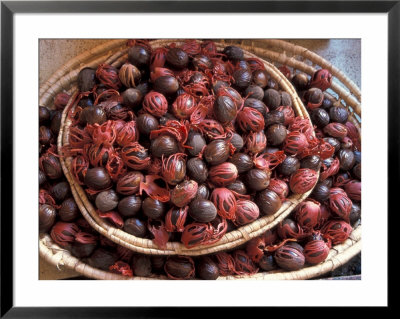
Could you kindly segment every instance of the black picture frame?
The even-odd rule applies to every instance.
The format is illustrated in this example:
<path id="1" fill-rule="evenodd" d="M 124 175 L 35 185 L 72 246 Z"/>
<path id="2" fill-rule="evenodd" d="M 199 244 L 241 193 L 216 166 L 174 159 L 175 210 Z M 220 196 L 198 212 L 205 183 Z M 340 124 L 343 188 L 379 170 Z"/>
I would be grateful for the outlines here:
<path id="1" fill-rule="evenodd" d="M 388 159 L 389 170 L 388 179 L 388 196 L 389 210 L 398 211 L 395 201 L 395 184 L 399 178 L 399 127 L 398 122 L 400 110 L 399 106 L 400 50 L 400 1 L 150 1 L 12 1 L 1 1 L 1 190 L 1 220 L 1 308 L 0 316 L 6 318 L 95 318 L 156 317 L 171 318 L 186 317 L 193 314 L 192 309 L 186 308 L 128 308 L 101 307 L 81 308 L 49 308 L 45 307 L 31 308 L 15 307 L 13 301 L 13 229 L 12 213 L 13 209 L 13 170 L 13 112 L 9 111 L 13 103 L 13 18 L 15 13 L 96 13 L 147 12 L 168 13 L 193 12 L 211 12 L 215 13 L 232 12 L 240 12 L 253 13 L 257 12 L 274 13 L 388 13 L 388 110 L 390 115 L 388 119 L 389 148 Z M 196 309 L 196 315 L 206 314 L 214 316 L 226 316 L 229 309 L 216 308 L 211 310 Z M 247 308 L 235 309 L 235 316 L 249 315 Z M 387 305 L 391 306 L 389 297 Z"/>

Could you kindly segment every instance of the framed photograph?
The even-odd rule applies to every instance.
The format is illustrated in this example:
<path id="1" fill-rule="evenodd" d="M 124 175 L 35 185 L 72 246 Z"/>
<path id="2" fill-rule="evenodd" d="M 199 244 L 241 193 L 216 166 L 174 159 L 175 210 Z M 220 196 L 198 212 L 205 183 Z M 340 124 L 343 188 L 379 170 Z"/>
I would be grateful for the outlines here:
<path id="1" fill-rule="evenodd" d="M 212 306 L 217 314 L 227 307 L 252 307 L 369 306 L 388 307 L 388 211 L 393 209 L 393 181 L 398 178 L 398 128 L 399 26 L 400 4 L 396 1 L 306 1 L 123 1 L 35 2 L 3 1 L 1 11 L 1 317 L 53 317 L 61 311 L 71 317 L 186 317 L 194 306 L 201 312 Z M 198 168 L 189 167 L 186 157 L 200 160 L 205 165 L 208 196 L 200 194 Z M 155 268 L 151 255 L 165 256 L 159 270 L 148 274 L 133 266 L 148 262 Z M 273 242 L 259 235 L 283 222 L 290 225 Z M 307 213 L 318 208 L 318 222 L 296 214 L 292 227 L 289 216 L 302 205 Z M 212 274 L 200 274 L 200 263 L 216 267 L 220 280 L 200 280 Z M 133 172 L 142 172 L 137 186 L 117 186 L 118 182 Z M 234 199 L 236 209 L 221 208 L 217 190 Z M 305 245 L 313 240 L 320 241 L 318 249 L 330 256 L 320 260 Z M 154 141 L 160 136 L 173 136 L 174 152 Z M 200 151 L 194 154 L 198 142 L 189 141 L 189 128 L 205 141 Z M 258 174 L 278 180 L 276 188 L 263 187 Z M 288 140 L 288 134 L 305 136 L 304 146 Z M 110 185 L 97 185 L 106 179 L 87 178 L 88 173 L 106 175 Z M 187 166 L 181 178 L 168 162 Z M 293 170 L 282 165 L 289 156 L 299 163 Z M 138 216 L 131 200 L 140 191 Z M 299 256 L 289 262 L 283 256 L 289 252 Z M 262 271 L 267 263 L 275 264 L 273 272 Z M 249 158 L 252 167 L 242 169 L 244 157 Z M 312 169 L 312 156 L 319 158 L 318 168 Z M 201 240 L 197 232 L 202 227 L 208 227 Z M 262 245 L 249 246 L 249 241 L 262 240 Z M 321 206 L 331 215 L 323 220 Z M 142 127 L 137 116 L 148 116 Z M 276 251 L 284 247 L 282 263 Z M 307 298 L 316 289 L 325 293 Z M 272 111 L 282 117 L 282 121 L 269 115 Z M 311 193 L 319 179 L 319 192 Z M 209 145 L 222 143 L 214 152 Z M 108 122 L 112 133 L 104 134 Z M 351 259 L 358 269 L 349 269 Z M 129 130 L 131 121 L 139 126 Z M 145 233 L 138 236 L 142 223 Z M 362 230 L 360 220 L 362 196 Z M 180 198 L 179 187 L 185 188 Z M 291 295 L 287 291 L 303 291 Z"/>

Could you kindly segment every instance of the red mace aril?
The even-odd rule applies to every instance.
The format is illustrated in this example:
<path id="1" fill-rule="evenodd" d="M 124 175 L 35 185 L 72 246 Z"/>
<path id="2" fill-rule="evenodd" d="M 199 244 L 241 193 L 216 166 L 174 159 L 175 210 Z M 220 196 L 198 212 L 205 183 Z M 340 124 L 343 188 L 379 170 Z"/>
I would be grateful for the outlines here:
<path id="1" fill-rule="evenodd" d="M 154 157 L 151 159 L 151 163 L 147 171 L 149 175 L 161 175 L 162 165 L 162 161 L 160 158 Z"/>
<path id="2" fill-rule="evenodd" d="M 155 181 L 160 180 L 161 180 L 161 177 L 157 175 L 146 175 L 144 181 L 140 181 L 139 195 L 143 195 L 142 194 L 144 190 L 147 194 L 147 195 L 156 200 L 158 200 L 162 202 L 168 202 L 170 199 L 170 195 L 169 191 L 165 188 L 159 186 Z"/>
<path id="3" fill-rule="evenodd" d="M 330 241 L 326 242 L 321 238 L 319 239 L 314 239 L 306 243 L 304 247 L 304 251 L 303 252 L 305 257 L 305 261 L 309 264 L 314 265 L 318 264 L 324 261 L 327 257 L 329 253 L 330 249 L 331 246 Z"/>
<path id="4" fill-rule="evenodd" d="M 313 75 L 310 81 L 310 87 L 314 88 L 318 88 L 324 91 L 331 87 L 332 81 L 332 74 L 326 69 L 318 69 Z"/>
<path id="5" fill-rule="evenodd" d="M 157 78 L 164 76 L 170 76 L 174 77 L 175 76 L 173 72 L 169 69 L 161 67 L 157 67 L 153 68 L 150 74 L 150 78 L 153 83 L 154 83 Z"/>
<path id="6" fill-rule="evenodd" d="M 329 205 L 332 212 L 337 216 L 345 220 L 345 221 L 349 221 L 349 217 L 351 212 L 352 207 L 352 203 L 351 199 L 347 196 L 347 194 L 338 193 L 333 195 L 331 193 L 329 200 Z"/>
<path id="7" fill-rule="evenodd" d="M 150 232 L 153 236 L 154 237 L 152 241 L 156 245 L 161 249 L 166 249 L 167 243 L 169 239 L 169 234 L 165 228 L 165 225 L 163 221 L 159 220 L 153 220 L 149 218 L 148 220 L 147 227 Z"/>
<path id="8" fill-rule="evenodd" d="M 348 133 L 347 128 L 344 124 L 339 123 L 335 122 L 332 122 L 324 127 L 323 130 L 324 133 L 332 137 L 342 139 L 340 138 L 344 138 L 347 134 Z"/>
<path id="9" fill-rule="evenodd" d="M 305 168 L 301 168 L 296 171 L 290 176 L 289 185 L 292 192 L 296 194 L 303 194 L 311 190 L 315 185 L 318 180 L 318 173 L 315 171 L 311 169 Z"/>
<path id="10" fill-rule="evenodd" d="M 247 132 L 253 131 L 254 132 L 258 132 L 264 129 L 265 121 L 264 123 L 264 118 L 260 112 L 253 108 L 249 107 L 245 107 L 240 111 L 238 113 L 236 119 L 237 124 L 238 124 L 242 131 Z"/>
<path id="11" fill-rule="evenodd" d="M 87 125 L 86 130 L 91 134 L 92 138 L 94 144 L 98 145 L 102 144 L 107 147 L 112 146 L 116 138 L 117 134 L 116 129 L 115 131 L 114 121 L 109 120 L 100 125 L 96 123 L 92 125 Z"/>
<path id="12" fill-rule="evenodd" d="M 245 141 L 246 151 L 253 154 L 257 154 L 261 152 L 266 148 L 267 142 L 267 138 L 264 132 L 262 131 L 258 131 L 260 132 L 251 132 L 246 136 Z"/>
<path id="13" fill-rule="evenodd" d="M 127 145 L 122 148 L 120 152 L 121 157 L 127 166 L 135 170 L 142 170 L 148 168 L 150 164 L 151 160 L 146 149 L 143 146 L 136 142 Z"/>
<path id="14" fill-rule="evenodd" d="M 252 239 L 246 244 L 246 252 L 253 262 L 259 262 L 263 256 L 264 254 L 264 249 L 266 245 L 264 239 L 261 237 L 257 237 Z"/>
<path id="15" fill-rule="evenodd" d="M 125 174 L 127 170 L 127 168 L 124 162 L 118 153 L 114 152 L 110 154 L 109 159 L 105 167 L 108 173 L 114 182 L 117 182 L 121 176 Z"/>
<path id="16" fill-rule="evenodd" d="M 59 92 L 54 99 L 54 105 L 57 110 L 63 110 L 68 103 L 69 99 L 70 99 L 70 95 L 64 92 Z"/>
<path id="17" fill-rule="evenodd" d="M 210 119 L 203 119 L 198 125 L 198 127 L 202 133 L 211 139 L 214 139 L 225 138 L 226 136 L 224 128 L 220 123 L 214 120 Z"/>
<path id="18" fill-rule="evenodd" d="M 303 268 L 305 262 L 305 258 L 303 253 L 300 248 L 300 247 L 292 245 L 286 244 L 279 248 L 275 251 L 274 258 L 279 267 L 285 270 L 292 271 L 298 270 Z"/>
<path id="19" fill-rule="evenodd" d="M 234 275 L 235 273 L 235 261 L 233 257 L 229 254 L 226 252 L 220 252 L 214 255 L 219 269 L 220 276 L 227 276 Z"/>
<path id="20" fill-rule="evenodd" d="M 215 188 L 211 194 L 210 200 L 212 201 L 217 209 L 217 211 L 218 215 L 222 217 L 230 220 L 234 220 L 235 218 L 236 204 L 236 199 L 234 195 L 229 189 L 225 188 Z"/>
<path id="21" fill-rule="evenodd" d="M 217 215 L 215 219 L 210 222 L 209 222 L 211 229 L 211 236 L 209 240 L 207 241 L 207 245 L 211 245 L 217 242 L 226 234 L 228 227 L 227 220 L 218 215 Z"/>
<path id="22" fill-rule="evenodd" d="M 72 126 L 70 127 L 69 138 L 69 150 L 67 150 L 73 154 L 74 150 L 81 149 L 87 144 L 92 143 L 92 139 L 86 129 L 80 129 L 80 128 L 76 126 Z"/>
<path id="23" fill-rule="evenodd" d="M 187 155 L 183 153 L 177 153 L 172 155 L 167 158 L 162 157 L 162 166 L 161 173 L 164 179 L 168 184 L 172 185 L 176 185 L 183 180 L 186 175 L 186 159 Z"/>
<path id="24" fill-rule="evenodd" d="M 212 166 L 209 171 L 209 179 L 211 183 L 218 187 L 224 187 L 235 181 L 238 175 L 238 171 L 235 165 L 229 162 L 227 162 L 214 166 Z"/>
<path id="25" fill-rule="evenodd" d="M 87 156 L 91 165 L 95 167 L 102 167 L 106 166 L 111 154 L 115 151 L 114 150 L 112 146 L 106 146 L 102 144 L 93 144 L 88 148 L 87 155 Z"/>
<path id="26" fill-rule="evenodd" d="M 109 220 L 112 224 L 118 228 L 122 228 L 124 225 L 124 221 L 120 214 L 114 211 L 102 212 L 98 210 L 97 212 L 99 216 L 101 218 Z"/>
<path id="27" fill-rule="evenodd" d="M 154 116 L 159 118 L 160 117 L 167 113 L 168 109 L 168 103 L 164 95 L 158 92 L 154 91 L 152 91 L 145 95 L 143 102 L 143 110 L 147 113 L 149 113 Z"/>
<path id="28" fill-rule="evenodd" d="M 139 139 L 139 132 L 135 121 L 128 121 L 122 128 L 117 131 L 116 142 L 117 142 L 119 146 L 123 147 L 134 142 L 137 142 Z"/>
<path id="29" fill-rule="evenodd" d="M 232 256 L 234 260 L 235 266 L 235 270 L 236 274 L 241 275 L 245 274 L 249 275 L 257 273 L 258 269 L 251 259 L 246 253 L 245 251 L 241 250 L 235 250 L 232 254 Z"/>
<path id="30" fill-rule="evenodd" d="M 361 143 L 360 134 L 357 128 L 353 123 L 348 121 L 348 122 L 345 123 L 345 125 L 347 129 L 347 135 L 351 140 L 358 151 L 361 151 Z"/>
<path id="31" fill-rule="evenodd" d="M 181 241 L 186 248 L 190 248 L 207 243 L 211 236 L 213 232 L 210 223 L 198 223 L 197 222 L 186 225 L 184 229 L 181 237 Z"/>
<path id="32" fill-rule="evenodd" d="M 185 40 L 184 44 L 180 47 L 183 51 L 185 51 L 188 55 L 193 56 L 199 54 L 201 51 L 201 44 L 195 40 Z"/>
<path id="33" fill-rule="evenodd" d="M 341 243 L 345 241 L 350 235 L 353 229 L 352 228 L 350 224 L 344 221 L 340 220 L 333 220 L 329 221 L 322 227 L 321 232 L 323 234 L 324 238 L 330 239 L 331 240 L 333 245 L 336 245 Z"/>
<path id="34" fill-rule="evenodd" d="M 280 179 L 276 178 L 271 178 L 268 186 L 267 189 L 275 192 L 280 198 L 282 202 L 285 200 L 289 193 L 289 188 L 288 184 L 284 181 Z"/>
<path id="35" fill-rule="evenodd" d="M 69 223 L 58 221 L 52 228 L 50 234 L 51 237 L 55 243 L 62 247 L 65 247 L 70 243 L 74 242 L 76 234 L 80 231 L 78 226 L 74 223 Z"/>
<path id="36" fill-rule="evenodd" d="M 78 183 L 80 185 L 84 185 L 84 179 L 87 171 L 89 167 L 89 162 L 86 157 L 81 155 L 78 155 L 72 158 L 71 167 L 71 172 L 75 179 Z"/>
<path id="37" fill-rule="evenodd" d="M 168 51 L 166 48 L 162 47 L 161 48 L 157 48 L 153 50 L 150 59 L 150 66 L 151 70 L 153 70 L 157 68 L 163 68 L 165 64 L 166 60 L 166 55 Z"/>
<path id="38" fill-rule="evenodd" d="M 193 96 L 186 93 L 179 95 L 173 103 L 172 106 L 172 113 L 179 119 L 188 119 L 195 109 L 197 105 L 194 97 Z"/>
<path id="39" fill-rule="evenodd" d="M 189 207 L 185 206 L 180 208 L 172 207 L 167 213 L 165 217 L 165 229 L 169 232 L 183 232 L 184 228 L 184 224 L 185 224 Z"/>
<path id="40" fill-rule="evenodd" d="M 286 126 L 290 125 L 294 120 L 295 116 L 295 114 L 293 108 L 290 106 L 281 106 L 276 109 L 277 110 L 283 112 L 284 116 L 284 123 L 282 123 Z"/>
<path id="41" fill-rule="evenodd" d="M 319 223 L 315 228 L 316 229 L 320 229 L 331 217 L 331 212 L 328 206 L 324 204 L 321 204 L 320 209 L 321 213 L 321 217 Z"/>
<path id="42" fill-rule="evenodd" d="M 277 225 L 277 233 L 280 238 L 284 240 L 292 238 L 301 240 L 305 238 L 308 234 L 309 233 L 305 233 L 303 229 L 298 225 L 298 223 L 289 218 L 287 218 Z"/>
<path id="43" fill-rule="evenodd" d="M 249 200 L 238 200 L 236 204 L 236 210 L 234 222 L 235 225 L 240 226 L 248 224 L 254 221 L 259 217 L 260 213 L 258 206 L 253 202 Z"/>
<path id="44" fill-rule="evenodd" d="M 189 204 L 196 195 L 197 194 L 198 186 L 197 182 L 196 182 L 192 180 L 186 180 L 181 183 L 177 185 L 176 186 L 171 192 L 171 194 L 170 199 L 173 204 L 178 207 L 183 207 Z"/>
<path id="45" fill-rule="evenodd" d="M 122 261 L 117 261 L 117 262 L 109 267 L 110 272 L 113 273 L 119 274 L 123 276 L 132 277 L 133 275 L 131 267 L 126 263 Z"/>
<path id="46" fill-rule="evenodd" d="M 117 90 L 122 86 L 122 84 L 119 78 L 119 74 L 118 70 L 114 67 L 110 65 L 106 64 L 100 64 L 97 69 L 96 72 L 96 76 L 99 81 L 107 87 L 112 89 Z"/>
<path id="47" fill-rule="evenodd" d="M 361 201 L 361 182 L 354 180 L 353 180 L 348 183 L 344 185 L 344 189 L 350 199 L 356 201 Z"/>
<path id="48" fill-rule="evenodd" d="M 287 134 L 286 138 L 283 145 L 283 149 L 287 154 L 291 155 L 295 155 L 299 154 L 305 150 L 308 146 L 308 143 L 306 135 L 298 131 L 291 131 L 291 132 Z"/>
<path id="49" fill-rule="evenodd" d="M 331 187 L 329 191 L 330 195 L 330 196 L 338 194 L 341 194 L 347 196 L 346 192 L 340 187 L 332 187 L 332 189 Z"/>
<path id="50" fill-rule="evenodd" d="M 119 178 L 117 182 L 116 189 L 117 193 L 124 195 L 132 195 L 138 193 L 139 191 L 140 186 L 140 182 L 144 181 L 144 177 L 142 173 L 137 171 L 132 171 L 125 174 L 120 178 Z"/>
<path id="51" fill-rule="evenodd" d="M 309 199 L 300 203 L 296 208 L 295 218 L 297 222 L 300 226 L 301 227 L 305 229 L 311 229 L 315 227 L 319 222 L 321 217 L 320 204 L 320 203 L 311 199 Z"/>
<path id="52" fill-rule="evenodd" d="M 273 245 L 277 240 L 278 239 L 277 228 L 272 228 L 274 229 L 269 229 L 260 237 L 262 237 L 265 244 L 266 245 Z"/>

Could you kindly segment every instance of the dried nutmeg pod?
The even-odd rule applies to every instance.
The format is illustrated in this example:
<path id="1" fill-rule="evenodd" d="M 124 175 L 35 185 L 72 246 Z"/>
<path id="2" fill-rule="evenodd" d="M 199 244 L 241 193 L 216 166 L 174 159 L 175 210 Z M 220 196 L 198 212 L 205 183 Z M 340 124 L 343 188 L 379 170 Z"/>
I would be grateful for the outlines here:
<path id="1" fill-rule="evenodd" d="M 180 152 L 179 146 L 177 140 L 171 136 L 167 135 L 161 135 L 151 141 L 151 145 L 150 150 L 153 156 L 155 156 L 161 158 L 163 154 L 165 156 L 164 157 L 172 155 Z"/>
<path id="2" fill-rule="evenodd" d="M 268 186 L 270 181 L 271 171 L 267 170 L 257 169 L 252 169 L 247 172 L 245 179 L 246 184 L 247 188 L 253 191 L 260 191 L 266 189 Z"/>
<path id="3" fill-rule="evenodd" d="M 260 213 L 260 211 L 257 205 L 253 202 L 249 200 L 238 200 L 236 203 L 236 209 L 234 223 L 239 226 L 245 225 L 250 223 L 254 221 L 259 217 Z"/>
<path id="4" fill-rule="evenodd" d="M 287 156 L 284 160 L 277 168 L 279 173 L 285 176 L 289 176 L 299 169 L 301 164 L 297 157 L 293 156 Z"/>
<path id="5" fill-rule="evenodd" d="M 228 143 L 224 140 L 220 139 L 211 141 L 206 147 L 205 147 L 203 155 L 205 160 L 211 165 L 217 165 L 223 163 L 227 160 L 229 156 L 230 150 Z"/>
<path id="6" fill-rule="evenodd" d="M 51 187 L 50 192 L 50 193 L 54 199 L 58 202 L 62 202 L 63 201 L 68 197 L 69 197 L 71 193 L 70 191 L 70 187 L 69 183 L 65 181 L 60 181 L 62 182 L 57 183 Z"/>
<path id="7" fill-rule="evenodd" d="M 139 83 L 141 76 L 141 74 L 139 70 L 136 66 L 129 63 L 124 63 L 121 67 L 119 71 L 119 78 L 123 85 L 129 88 L 135 88 L 138 83 Z"/>
<path id="8" fill-rule="evenodd" d="M 218 187 L 224 187 L 235 181 L 238 175 L 238 171 L 235 165 L 231 163 L 227 162 L 214 166 L 212 166 L 209 171 L 209 179 L 211 183 Z"/>
<path id="9" fill-rule="evenodd" d="M 80 214 L 79 208 L 78 207 L 74 199 L 72 197 L 66 199 L 62 202 L 61 206 L 58 212 L 60 214 L 58 214 L 61 220 L 65 222 L 71 222 L 78 218 Z"/>
<path id="10" fill-rule="evenodd" d="M 237 110 L 236 105 L 232 98 L 228 96 L 222 95 L 217 97 L 214 104 L 214 113 L 215 117 L 220 123 L 224 124 L 228 124 L 234 120 L 237 114 Z"/>
<path id="11" fill-rule="evenodd" d="M 143 95 L 141 91 L 136 88 L 128 88 L 121 94 L 122 100 L 123 105 L 128 107 L 132 109 L 135 108 L 140 105 L 143 99 Z"/>
<path id="12" fill-rule="evenodd" d="M 186 154 L 182 153 L 177 153 L 165 158 L 163 156 L 162 162 L 162 166 L 161 173 L 164 179 L 168 184 L 172 185 L 176 185 L 182 181 L 186 175 Z"/>
<path id="13" fill-rule="evenodd" d="M 170 48 L 166 56 L 166 62 L 174 68 L 179 70 L 183 69 L 188 66 L 189 61 L 189 57 L 187 53 L 181 49 L 179 48 Z"/>
<path id="14" fill-rule="evenodd" d="M 96 197 L 95 203 L 97 208 L 102 212 L 107 212 L 112 210 L 117 207 L 119 199 L 117 193 L 112 189 L 111 189 L 100 192 Z"/>
<path id="15" fill-rule="evenodd" d="M 152 265 L 150 257 L 146 255 L 141 255 L 135 254 L 132 258 L 131 268 L 134 276 L 143 277 L 147 277 L 151 275 L 152 273 Z"/>
<path id="16" fill-rule="evenodd" d="M 266 189 L 265 189 L 256 194 L 255 201 L 255 202 L 259 208 L 261 215 L 268 215 L 266 216 L 272 215 L 278 211 L 282 205 L 282 202 L 279 196 L 273 191 Z"/>
<path id="17" fill-rule="evenodd" d="M 84 182 L 86 186 L 94 190 L 104 190 L 112 186 L 112 181 L 106 169 L 102 167 L 96 167 L 94 168 L 88 169 L 84 179 Z"/>
<path id="18" fill-rule="evenodd" d="M 164 270 L 167 275 L 170 279 L 190 279 L 194 277 L 195 273 L 195 264 L 192 258 L 188 256 L 183 256 L 178 255 L 174 256 L 169 256 L 166 261 L 164 266 Z"/>
<path id="19" fill-rule="evenodd" d="M 201 159 L 197 157 L 192 157 L 194 158 L 189 159 L 186 164 L 187 174 L 189 177 L 199 183 L 202 183 L 206 181 L 208 176 L 208 169 L 204 161 Z"/>
<path id="20" fill-rule="evenodd" d="M 285 270 L 293 271 L 303 268 L 305 261 L 305 257 L 302 251 L 296 247 L 287 244 L 277 249 L 274 255 L 275 260 L 279 267 Z"/>
<path id="21" fill-rule="evenodd" d="M 215 206 L 212 201 L 202 199 L 198 199 L 191 202 L 189 206 L 189 215 L 195 220 L 199 222 L 204 223 L 210 222 L 216 218 L 217 214 L 217 210 Z"/>
<path id="22" fill-rule="evenodd" d="M 332 106 L 329 110 L 329 115 L 332 122 L 336 122 L 344 124 L 347 122 L 349 115 L 349 113 L 346 108 L 339 106 Z"/>
<path id="23" fill-rule="evenodd" d="M 147 232 L 147 228 L 145 224 L 140 220 L 136 218 L 129 218 L 125 220 L 123 228 L 124 231 L 134 236 L 138 237 L 143 238 L 146 236 Z"/>
<path id="24" fill-rule="evenodd" d="M 51 229 L 55 222 L 57 215 L 57 211 L 53 206 L 46 204 L 41 204 L 39 207 L 39 232 L 42 233 L 46 233 Z"/>
<path id="25" fill-rule="evenodd" d="M 205 280 L 216 280 L 219 276 L 219 269 L 217 265 L 211 258 L 211 257 L 206 256 L 202 256 L 198 261 L 196 264 L 196 273 L 199 278 Z"/>
<path id="26" fill-rule="evenodd" d="M 192 156 L 197 156 L 202 150 L 205 145 L 206 147 L 206 141 L 202 135 L 203 134 L 194 131 L 190 131 L 188 137 L 186 144 L 186 145 L 190 147 L 187 151 Z"/>
<path id="27" fill-rule="evenodd" d="M 140 210 L 142 205 L 142 201 L 141 197 L 133 195 L 125 197 L 118 202 L 118 206 L 117 207 L 119 212 L 121 216 L 126 218 L 135 216 Z"/>
<path id="28" fill-rule="evenodd" d="M 270 126 L 269 126 L 266 131 L 267 140 L 270 145 L 275 146 L 282 144 L 285 140 L 287 135 L 287 130 L 285 126 L 281 124 L 274 124 Z"/>
<path id="29" fill-rule="evenodd" d="M 198 186 L 197 182 L 193 180 L 186 180 L 181 183 L 177 185 L 176 186 L 171 192 L 171 201 L 174 205 L 178 207 L 182 207 L 187 205 L 193 200 L 197 193 L 198 187 Z"/>
<path id="30" fill-rule="evenodd" d="M 330 121 L 330 117 L 328 113 L 328 112 L 321 108 L 316 108 L 311 111 L 310 114 L 313 124 L 315 124 L 318 128 L 322 129 L 327 125 L 328 125 Z"/>
<path id="31" fill-rule="evenodd" d="M 139 68 L 142 68 L 149 65 L 151 56 L 151 52 L 149 52 L 149 50 L 143 46 L 139 45 L 134 45 L 128 49 L 128 61 L 134 65 Z"/>
<path id="32" fill-rule="evenodd" d="M 241 174 L 248 171 L 253 168 L 254 164 L 252 159 L 248 154 L 244 153 L 236 153 L 228 160 L 236 166 L 239 174 Z"/>
<path id="33" fill-rule="evenodd" d="M 281 104 L 281 94 L 276 90 L 271 88 L 266 90 L 265 89 L 263 101 L 267 107 L 271 110 L 274 110 L 278 108 Z"/>
<path id="34" fill-rule="evenodd" d="M 217 210 L 218 215 L 222 217 L 227 219 L 232 220 L 235 218 L 236 204 L 236 199 L 234 195 L 229 189 L 225 188 L 215 188 L 211 194 L 210 200 L 213 202 Z"/>
<path id="35" fill-rule="evenodd" d="M 92 91 L 92 90 L 96 84 L 96 70 L 88 67 L 80 70 L 78 74 L 77 82 L 79 91 L 81 92 L 85 92 Z"/>
<path id="36" fill-rule="evenodd" d="M 303 168 L 307 168 L 312 169 L 316 171 L 319 171 L 321 164 L 321 160 L 319 156 L 317 155 L 309 155 L 301 160 L 300 163 L 300 167 Z"/>
<path id="37" fill-rule="evenodd" d="M 142 210 L 144 214 L 148 217 L 152 219 L 157 219 L 163 217 L 165 214 L 167 209 L 166 204 L 158 200 L 154 199 L 150 197 L 148 197 L 142 201 Z"/>
<path id="38" fill-rule="evenodd" d="M 301 194 L 305 193 L 310 190 L 314 187 L 318 179 L 318 175 L 317 172 L 311 169 L 305 168 L 301 168 L 296 171 L 290 176 L 289 185 L 292 192 L 296 194 Z"/>
<path id="39" fill-rule="evenodd" d="M 116 189 L 117 193 L 124 195 L 132 195 L 138 193 L 139 191 L 140 186 L 140 182 L 144 181 L 144 177 L 142 173 L 138 171 L 132 171 L 125 173 L 122 177 L 121 176 L 117 182 Z"/>

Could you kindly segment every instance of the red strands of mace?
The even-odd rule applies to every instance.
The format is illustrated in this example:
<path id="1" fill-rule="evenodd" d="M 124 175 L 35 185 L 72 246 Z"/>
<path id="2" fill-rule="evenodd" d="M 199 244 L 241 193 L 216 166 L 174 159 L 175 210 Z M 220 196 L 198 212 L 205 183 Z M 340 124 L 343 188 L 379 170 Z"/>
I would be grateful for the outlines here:
<path id="1" fill-rule="evenodd" d="M 210 200 L 212 201 L 217 209 L 217 213 L 222 217 L 230 220 L 234 220 L 235 218 L 236 204 L 236 199 L 234 195 L 229 189 L 225 188 L 215 188 L 211 194 Z"/>
<path id="2" fill-rule="evenodd" d="M 100 64 L 97 69 L 96 72 L 96 76 L 102 84 L 103 84 L 107 87 L 116 90 L 118 90 L 122 85 L 119 78 L 118 72 L 116 68 L 110 65 L 106 64 Z"/>
<path id="3" fill-rule="evenodd" d="M 167 213 L 165 217 L 165 229 L 169 232 L 183 232 L 184 228 L 184 224 L 185 224 L 189 207 L 190 206 L 184 206 L 186 207 L 178 208 L 171 208 Z"/>
<path id="4" fill-rule="evenodd" d="M 161 249 L 166 249 L 166 245 L 169 239 L 169 234 L 166 229 L 165 226 L 164 222 L 160 220 L 155 220 L 149 219 L 147 225 L 148 229 L 154 237 L 153 242 Z"/>
<path id="5" fill-rule="evenodd" d="M 328 239 L 331 240 L 333 245 L 339 244 L 345 241 L 350 235 L 353 229 L 352 228 L 347 222 L 339 220 L 332 220 L 328 222 L 322 227 L 321 231 L 323 235 L 323 237 Z"/>
<path id="6" fill-rule="evenodd" d="M 126 263 L 122 261 L 117 261 L 117 262 L 109 267 L 110 272 L 122 275 L 122 276 L 133 277 L 133 275 L 131 267 Z"/>
<path id="7" fill-rule="evenodd" d="M 305 168 L 301 168 L 296 171 L 290 176 L 289 185 L 292 192 L 296 194 L 303 194 L 312 189 L 315 185 L 318 179 L 318 175 L 317 172 L 311 169 Z"/>
<path id="8" fill-rule="evenodd" d="M 324 91 L 331 87 L 332 81 L 332 74 L 326 69 L 320 69 L 315 72 L 314 73 L 310 81 L 310 87 L 318 88 Z"/>

